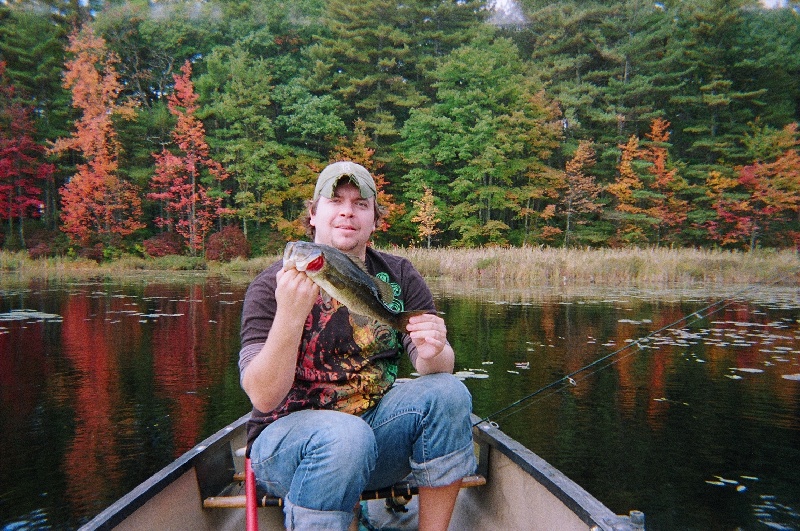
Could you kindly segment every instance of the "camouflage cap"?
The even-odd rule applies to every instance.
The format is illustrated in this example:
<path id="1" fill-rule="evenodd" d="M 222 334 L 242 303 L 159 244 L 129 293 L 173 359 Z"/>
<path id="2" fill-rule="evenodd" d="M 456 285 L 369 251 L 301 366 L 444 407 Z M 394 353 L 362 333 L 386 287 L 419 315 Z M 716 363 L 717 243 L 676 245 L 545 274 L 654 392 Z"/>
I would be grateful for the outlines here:
<path id="1" fill-rule="evenodd" d="M 332 198 L 336 187 L 342 178 L 349 177 L 349 180 L 359 188 L 362 198 L 367 198 L 377 196 L 376 186 L 373 178 L 367 169 L 356 163 L 349 161 L 340 161 L 331 164 L 324 168 L 318 177 L 314 193 L 313 199 L 316 200 L 321 196 L 328 198 Z"/>

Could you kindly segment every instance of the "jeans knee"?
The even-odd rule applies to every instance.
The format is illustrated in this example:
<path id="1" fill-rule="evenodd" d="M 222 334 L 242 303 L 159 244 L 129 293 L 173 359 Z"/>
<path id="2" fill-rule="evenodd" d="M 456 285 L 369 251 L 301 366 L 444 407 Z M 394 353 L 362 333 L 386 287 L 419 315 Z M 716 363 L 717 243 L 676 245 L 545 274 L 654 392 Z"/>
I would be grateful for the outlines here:
<path id="1" fill-rule="evenodd" d="M 337 457 L 347 456 L 347 461 L 354 463 L 365 463 L 371 468 L 374 464 L 377 457 L 377 447 L 374 434 L 370 426 L 359 417 L 344 413 L 329 411 L 319 416 L 321 421 L 315 434 L 309 441 L 309 445 L 320 445 L 331 449 Z"/>
<path id="2" fill-rule="evenodd" d="M 458 378 L 451 374 L 443 373 L 422 377 L 431 379 L 426 386 L 437 405 L 454 415 L 469 415 L 472 408 L 472 399 L 471 395 L 466 387 Z"/>

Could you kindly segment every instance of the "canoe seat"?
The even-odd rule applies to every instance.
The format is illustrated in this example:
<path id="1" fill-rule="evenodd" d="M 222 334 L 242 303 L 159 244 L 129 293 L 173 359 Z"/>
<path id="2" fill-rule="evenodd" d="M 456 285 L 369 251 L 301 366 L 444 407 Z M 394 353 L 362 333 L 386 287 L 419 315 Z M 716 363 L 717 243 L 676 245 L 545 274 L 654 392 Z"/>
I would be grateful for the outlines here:
<path id="1" fill-rule="evenodd" d="M 220 495 L 206 497 L 203 502 L 203 508 L 246 508 L 246 496 L 244 492 L 245 472 L 238 472 L 233 475 L 231 485 Z M 372 491 L 366 491 L 361 494 L 361 500 L 386 499 L 399 499 L 404 498 L 407 502 L 414 495 L 418 493 L 418 487 L 404 481 L 386 488 Z M 260 507 L 283 506 L 282 498 L 272 496 L 259 491 L 256 497 L 256 505 Z M 461 489 L 485 485 L 487 480 L 481 475 L 469 475 L 462 479 Z"/>

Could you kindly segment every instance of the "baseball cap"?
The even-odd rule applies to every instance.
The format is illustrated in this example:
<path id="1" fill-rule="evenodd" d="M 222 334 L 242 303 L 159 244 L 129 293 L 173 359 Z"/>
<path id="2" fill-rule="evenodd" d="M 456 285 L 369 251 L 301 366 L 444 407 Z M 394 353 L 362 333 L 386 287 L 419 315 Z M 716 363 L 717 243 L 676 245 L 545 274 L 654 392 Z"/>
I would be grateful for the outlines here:
<path id="1" fill-rule="evenodd" d="M 377 196 L 376 186 L 373 178 L 367 169 L 360 165 L 351 161 L 340 161 L 331 164 L 324 168 L 318 177 L 314 193 L 313 199 L 316 200 L 321 196 L 328 198 L 332 198 L 336 186 L 342 178 L 349 177 L 350 181 L 359 188 L 362 198 L 367 198 Z"/>

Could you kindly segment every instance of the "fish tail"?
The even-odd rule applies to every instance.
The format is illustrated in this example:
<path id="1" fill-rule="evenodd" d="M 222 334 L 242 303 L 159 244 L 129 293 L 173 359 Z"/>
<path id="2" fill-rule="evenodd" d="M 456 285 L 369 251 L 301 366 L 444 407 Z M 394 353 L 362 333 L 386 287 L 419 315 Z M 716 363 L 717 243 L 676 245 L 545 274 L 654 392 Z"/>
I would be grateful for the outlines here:
<path id="1" fill-rule="evenodd" d="M 418 315 L 422 315 L 431 312 L 428 310 L 416 310 L 403 312 L 398 316 L 398 324 L 397 329 L 405 333 L 410 319 L 411 318 Z"/>

